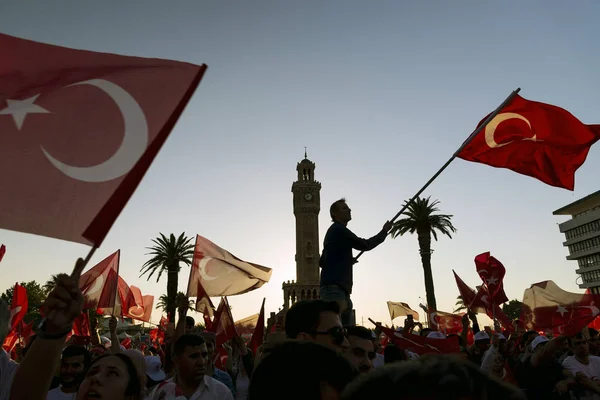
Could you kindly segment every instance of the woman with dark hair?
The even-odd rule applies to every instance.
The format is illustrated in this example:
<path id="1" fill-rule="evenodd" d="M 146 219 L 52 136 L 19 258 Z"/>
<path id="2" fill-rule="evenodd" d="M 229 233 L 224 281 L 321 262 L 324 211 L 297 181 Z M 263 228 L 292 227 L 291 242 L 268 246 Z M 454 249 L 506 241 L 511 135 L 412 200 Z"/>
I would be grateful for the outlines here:
<path id="1" fill-rule="evenodd" d="M 84 380 L 81 384 L 77 393 L 76 400 L 84 400 L 90 398 L 97 398 L 115 400 L 140 400 L 143 398 L 142 393 L 142 386 L 134 363 L 130 357 L 124 354 L 119 353 L 117 354 L 109 354 L 100 356 L 93 361 Z"/>

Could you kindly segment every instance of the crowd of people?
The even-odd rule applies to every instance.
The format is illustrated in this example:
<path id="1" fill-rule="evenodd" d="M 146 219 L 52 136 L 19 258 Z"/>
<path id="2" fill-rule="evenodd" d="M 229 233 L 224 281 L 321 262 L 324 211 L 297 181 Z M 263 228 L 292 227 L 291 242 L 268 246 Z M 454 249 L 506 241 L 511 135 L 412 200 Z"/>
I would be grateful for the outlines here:
<path id="1" fill-rule="evenodd" d="M 285 332 L 271 332 L 254 355 L 239 336 L 224 346 L 228 353 L 227 362 L 219 368 L 215 362 L 218 356 L 215 333 L 194 332 L 193 320 L 181 311 L 175 333 L 161 345 L 139 349 L 124 349 L 117 340 L 101 342 L 96 333 L 88 346 L 65 343 L 73 321 L 82 311 L 83 298 L 76 281 L 64 274 L 44 304 L 46 319 L 23 350 L 18 364 L 3 351 L 0 357 L 0 400 L 86 399 L 131 400 L 188 399 L 192 400 L 223 399 L 342 399 L 347 400 L 380 398 L 403 399 L 600 399 L 600 345 L 597 332 L 590 329 L 570 337 L 558 336 L 550 339 L 533 331 L 517 331 L 508 336 L 496 327 L 480 329 L 475 314 L 469 312 L 463 319 L 463 332 L 459 336 L 460 352 L 449 354 L 425 354 L 420 356 L 410 348 L 401 348 L 392 341 L 382 346 L 382 335 L 379 329 L 370 330 L 362 326 L 342 326 L 338 302 L 313 300 L 295 302 L 285 316 Z M 405 326 L 397 329 L 403 334 L 445 339 L 444 333 L 423 328 L 407 318 Z M 6 328 L 10 317 L 7 305 L 3 302 L 0 306 L 0 326 Z M 116 319 L 109 323 L 112 338 L 116 336 Z M 469 329 L 474 333 L 472 345 L 466 345 Z M 0 340 L 7 333 L 5 329 L 0 332 Z"/>

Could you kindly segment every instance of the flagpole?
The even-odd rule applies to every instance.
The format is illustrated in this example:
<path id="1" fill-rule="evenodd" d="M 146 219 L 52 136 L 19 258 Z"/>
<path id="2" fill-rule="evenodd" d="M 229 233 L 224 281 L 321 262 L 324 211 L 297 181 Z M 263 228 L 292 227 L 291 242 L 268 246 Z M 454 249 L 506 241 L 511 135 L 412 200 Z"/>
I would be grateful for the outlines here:
<path id="1" fill-rule="evenodd" d="M 389 222 L 393 222 L 407 209 L 409 205 L 427 189 L 430 185 L 450 164 L 481 130 L 486 127 L 489 122 L 500 113 L 503 108 L 508 105 L 519 92 L 522 89 L 517 88 L 488 116 L 472 133 L 454 153 L 448 161 L 438 170 L 416 194 L 408 201 L 404 205 L 401 209 Z M 355 258 L 356 261 L 365 251 L 361 251 Z"/>

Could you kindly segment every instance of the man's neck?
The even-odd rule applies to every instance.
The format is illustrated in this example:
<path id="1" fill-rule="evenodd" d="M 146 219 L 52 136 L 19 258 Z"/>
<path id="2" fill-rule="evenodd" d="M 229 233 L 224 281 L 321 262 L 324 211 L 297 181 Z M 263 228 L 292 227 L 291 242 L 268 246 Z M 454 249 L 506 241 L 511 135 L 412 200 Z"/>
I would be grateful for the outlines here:
<path id="1" fill-rule="evenodd" d="M 73 393 L 77 392 L 77 385 L 67 385 L 61 384 L 60 389 L 63 393 Z"/>
<path id="2" fill-rule="evenodd" d="M 212 377 L 214 375 L 214 371 L 215 367 L 214 368 L 214 363 L 208 363 L 206 367 L 206 375 Z"/>
<path id="3" fill-rule="evenodd" d="M 197 391 L 201 391 L 205 385 L 204 381 L 204 377 L 199 381 L 193 379 L 188 381 L 184 380 L 177 373 L 175 376 L 175 382 L 180 389 L 183 393 L 185 397 L 189 399 Z"/>
<path id="4" fill-rule="evenodd" d="M 589 364 L 589 356 L 582 356 L 582 357 L 575 355 L 576 360 L 581 363 L 585 365 Z"/>
<path id="5" fill-rule="evenodd" d="M 343 226 L 347 227 L 348 222 L 337 221 L 337 220 L 333 222 L 338 223 L 343 225 Z"/>

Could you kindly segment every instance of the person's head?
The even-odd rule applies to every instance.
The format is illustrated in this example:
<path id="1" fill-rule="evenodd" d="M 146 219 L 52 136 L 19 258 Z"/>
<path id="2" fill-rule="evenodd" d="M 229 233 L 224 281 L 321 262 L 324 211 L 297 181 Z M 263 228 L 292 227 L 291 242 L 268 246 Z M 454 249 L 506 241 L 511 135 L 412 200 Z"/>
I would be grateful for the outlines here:
<path id="1" fill-rule="evenodd" d="M 249 388 L 249 400 L 283 398 L 289 400 L 338 399 L 342 389 L 355 377 L 355 372 L 346 359 L 331 348 L 310 342 L 289 341 L 281 344 L 275 348 L 262 360 L 253 373 Z"/>
<path id="2" fill-rule="evenodd" d="M 133 362 L 136 368 L 137 373 L 139 378 L 142 383 L 142 387 L 146 385 L 146 369 L 145 358 L 143 354 L 140 350 L 134 349 L 128 349 L 122 352 L 129 357 Z"/>
<path id="3" fill-rule="evenodd" d="M 9 331 L 10 316 L 10 312 L 9 308 L 7 304 L 4 300 L 0 299 L 0 343 L 4 343 L 4 341 Z"/>
<path id="4" fill-rule="evenodd" d="M 362 375 L 347 386 L 342 396 L 342 400 L 354 400 L 390 398 L 390 394 L 395 394 L 391 398 L 395 399 L 447 400 L 476 400 L 480 399 L 495 400 L 525 400 L 525 395 L 518 389 L 510 386 L 493 377 L 481 372 L 478 366 L 470 362 L 451 356 L 434 355 L 421 358 L 415 361 L 390 364 L 376 370 L 369 374 Z"/>
<path id="5" fill-rule="evenodd" d="M 208 351 L 205 340 L 202 336 L 195 334 L 185 334 L 178 338 L 174 345 L 174 352 L 173 361 L 177 372 L 178 378 L 190 385 L 195 384 L 199 384 L 205 376 L 208 359 Z"/>
<path id="6" fill-rule="evenodd" d="M 189 316 L 186 316 L 185 323 L 185 333 L 192 333 L 194 329 L 195 325 L 195 321 L 193 317 Z"/>
<path id="7" fill-rule="evenodd" d="M 343 198 L 334 202 L 330 207 L 330 215 L 333 222 L 338 222 L 343 224 L 347 224 L 351 219 L 351 210 L 347 204 L 345 199 Z"/>
<path id="8" fill-rule="evenodd" d="M 355 368 L 357 372 L 366 373 L 373 370 L 373 366 L 372 361 L 376 356 L 374 345 L 372 339 L 372 331 L 362 326 L 346 326 L 348 337 L 349 347 L 344 354 L 353 367 Z"/>
<path id="9" fill-rule="evenodd" d="M 500 353 L 504 353 L 507 347 L 507 340 L 505 336 L 501 333 L 494 333 L 492 341 L 493 345 L 497 348 Z"/>
<path id="10" fill-rule="evenodd" d="M 287 312 L 285 318 L 285 328 L 286 336 L 290 339 L 305 340 L 312 341 L 338 349 L 346 349 L 349 345 L 346 335 L 346 331 L 342 326 L 339 314 L 339 307 L 338 303 L 334 301 L 314 300 L 303 300 L 295 303 Z"/>
<path id="11" fill-rule="evenodd" d="M 577 357 L 582 358 L 586 357 L 590 355 L 590 350 L 588 341 L 586 337 L 580 332 L 575 335 L 568 338 L 569 346 L 573 353 Z"/>
<path id="12" fill-rule="evenodd" d="M 531 350 L 531 344 L 534 339 L 539 335 L 536 331 L 526 331 L 522 336 L 521 340 L 521 344 L 524 350 L 528 349 Z"/>
<path id="13" fill-rule="evenodd" d="M 132 360 L 128 356 L 119 353 L 100 356 L 92 362 L 88 371 L 77 393 L 77 400 L 85 400 L 91 398 L 97 398 L 113 400 L 141 400 L 143 387 L 139 379 L 136 368 Z"/>
<path id="14" fill-rule="evenodd" d="M 531 345 L 530 345 L 533 352 L 540 352 L 547 343 L 549 340 L 548 338 L 544 336 L 538 335 L 531 341 Z"/>
<path id="15" fill-rule="evenodd" d="M 477 349 L 481 351 L 485 351 L 489 348 L 491 341 L 489 335 L 484 331 L 478 331 L 474 336 L 474 345 Z"/>
<path id="16" fill-rule="evenodd" d="M 146 369 L 147 382 L 146 387 L 150 388 L 162 382 L 166 379 L 166 375 L 162 368 L 162 364 L 159 356 L 145 356 L 144 358 Z"/>
<path id="17" fill-rule="evenodd" d="M 73 389 L 77 388 L 83 380 L 91 362 L 91 356 L 88 350 L 83 347 L 74 345 L 69 345 L 62 352 L 59 374 L 60 381 L 62 386 Z"/>
<path id="18" fill-rule="evenodd" d="M 216 336 L 214 333 L 210 332 L 204 332 L 200 333 L 200 335 L 205 341 L 208 353 L 207 363 L 212 363 L 215 357 L 216 349 Z"/>
<path id="19" fill-rule="evenodd" d="M 384 364 L 388 364 L 396 362 L 405 361 L 408 359 L 408 356 L 404 350 L 400 348 L 393 344 L 388 344 L 384 350 Z"/>

